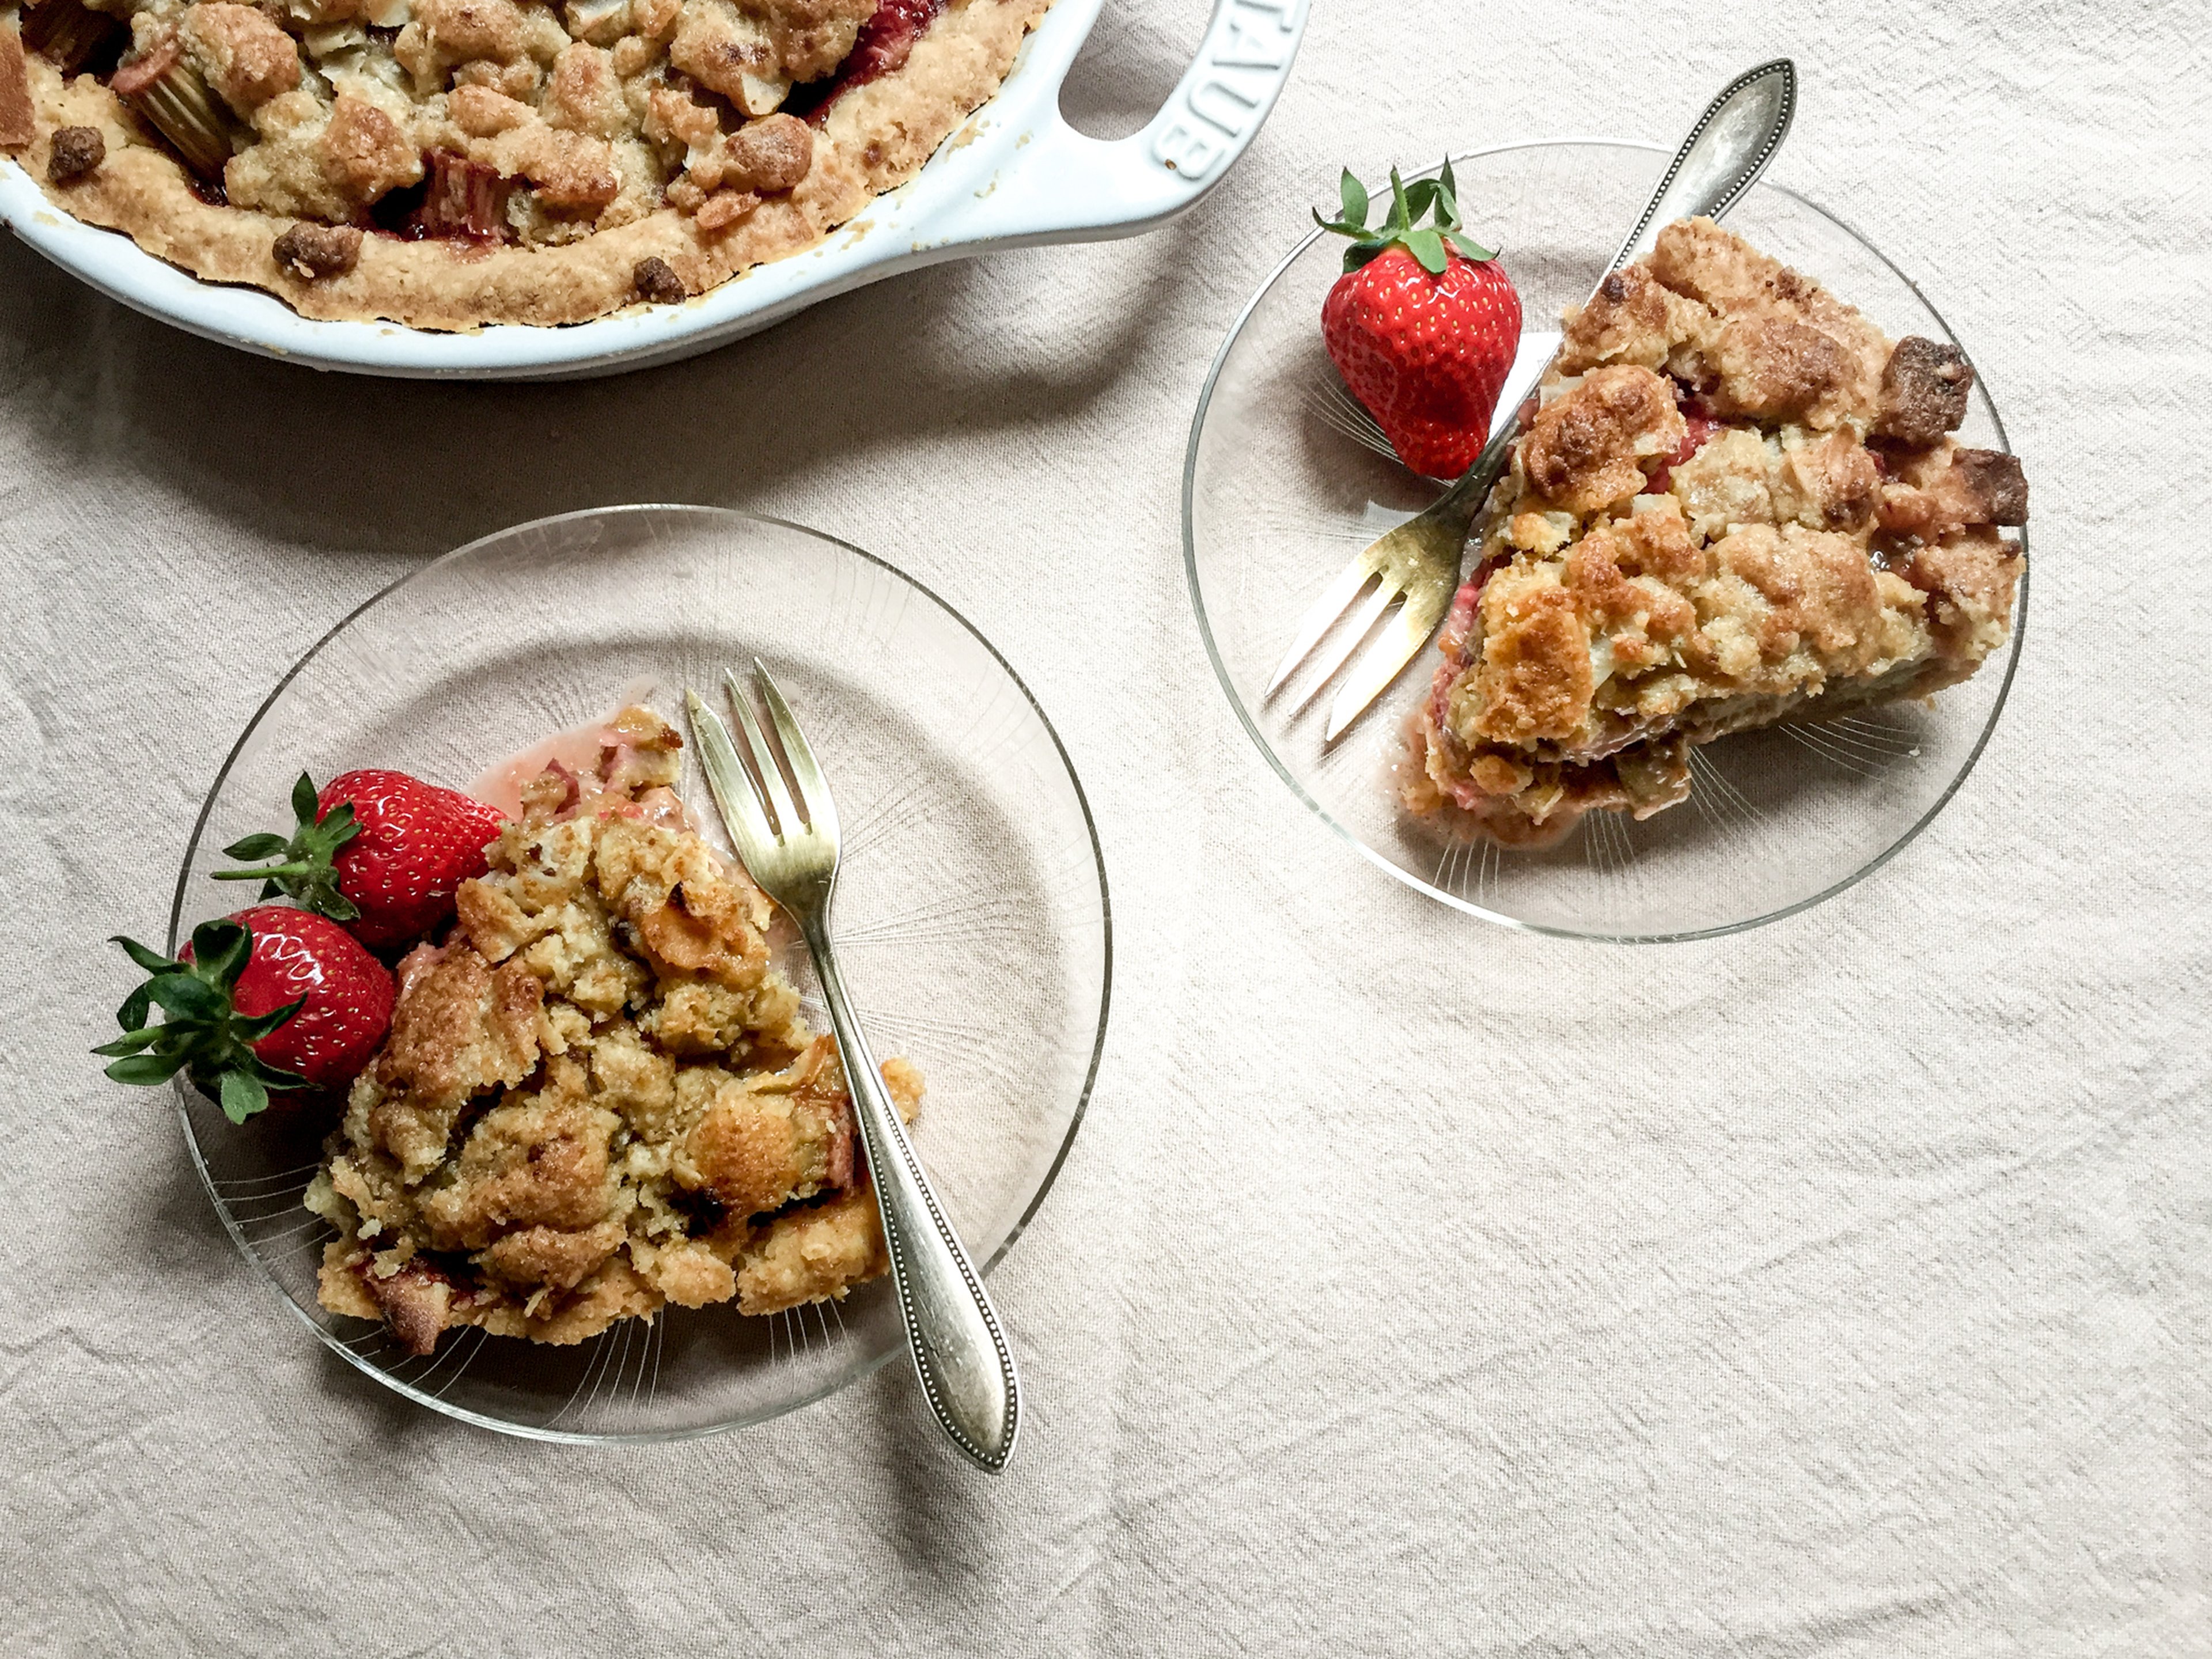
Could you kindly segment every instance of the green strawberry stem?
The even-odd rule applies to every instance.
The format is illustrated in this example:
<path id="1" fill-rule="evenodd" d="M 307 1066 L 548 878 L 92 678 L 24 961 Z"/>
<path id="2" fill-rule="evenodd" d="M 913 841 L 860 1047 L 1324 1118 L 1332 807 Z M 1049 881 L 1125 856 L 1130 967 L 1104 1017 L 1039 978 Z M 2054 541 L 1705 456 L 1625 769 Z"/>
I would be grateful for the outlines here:
<path id="1" fill-rule="evenodd" d="M 291 839 L 267 831 L 246 836 L 223 849 L 227 857 L 242 860 L 282 857 L 277 864 L 213 872 L 213 878 L 222 881 L 260 880 L 262 899 L 286 896 L 307 908 L 341 922 L 358 919 L 358 907 L 342 892 L 333 860 L 337 850 L 361 831 L 351 802 L 342 802 L 319 819 L 319 795 L 308 774 L 303 772 L 293 787 L 292 803 L 297 822 Z"/>
<path id="2" fill-rule="evenodd" d="M 124 935 L 112 939 L 150 977 L 127 997 L 116 1013 L 123 1035 L 91 1050 L 112 1060 L 105 1073 L 118 1083 L 147 1085 L 166 1082 L 181 1070 L 237 1124 L 268 1107 L 270 1091 L 307 1088 L 306 1078 L 262 1061 L 251 1046 L 276 1030 L 304 1006 L 304 997 L 259 1016 L 244 1017 L 234 1011 L 234 988 L 252 955 L 252 934 L 239 922 L 224 920 L 202 923 L 192 933 L 191 961 L 167 958 Z M 166 1017 L 160 1024 L 149 1021 L 157 1006 Z"/>
<path id="3" fill-rule="evenodd" d="M 1482 247 L 1463 233 L 1453 169 L 1448 158 L 1435 179 L 1419 179 L 1407 186 L 1395 167 L 1390 173 L 1391 207 L 1382 223 L 1369 228 L 1370 198 L 1366 188 L 1346 168 L 1340 180 L 1341 217 L 1330 221 L 1314 210 L 1314 220 L 1322 229 L 1352 239 L 1343 262 L 1346 272 L 1356 271 L 1392 246 L 1403 246 L 1431 275 L 1443 275 L 1449 264 L 1448 246 L 1474 263 L 1495 258 L 1495 251 Z M 1420 223 L 1425 216 L 1433 217 L 1430 225 Z"/>

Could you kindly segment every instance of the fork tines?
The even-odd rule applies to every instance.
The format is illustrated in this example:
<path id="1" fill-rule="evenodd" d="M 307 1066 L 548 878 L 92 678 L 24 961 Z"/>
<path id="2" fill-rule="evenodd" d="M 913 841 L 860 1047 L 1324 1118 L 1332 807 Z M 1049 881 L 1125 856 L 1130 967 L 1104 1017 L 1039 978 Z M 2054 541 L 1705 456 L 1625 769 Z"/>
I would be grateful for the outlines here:
<path id="1" fill-rule="evenodd" d="M 688 688 L 684 698 L 709 786 L 743 859 L 758 878 L 764 878 L 763 866 L 796 842 L 813 842 L 834 860 L 839 837 L 834 800 L 806 739 L 772 677 L 756 658 L 753 678 L 769 720 L 764 727 L 743 684 L 728 670 L 721 676 L 727 700 L 737 718 L 736 732 Z"/>

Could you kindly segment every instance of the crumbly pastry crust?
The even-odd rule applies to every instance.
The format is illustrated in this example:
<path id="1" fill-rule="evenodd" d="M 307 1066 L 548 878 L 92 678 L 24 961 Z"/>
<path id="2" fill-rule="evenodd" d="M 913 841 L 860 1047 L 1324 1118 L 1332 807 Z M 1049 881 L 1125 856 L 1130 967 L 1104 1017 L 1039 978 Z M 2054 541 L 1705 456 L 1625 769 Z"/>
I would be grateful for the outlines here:
<path id="1" fill-rule="evenodd" d="M 301 84 L 289 68 L 258 64 L 206 16 L 258 12 L 242 6 L 149 1 L 178 25 L 222 99 L 263 136 L 229 162 L 230 204 L 211 202 L 141 118 L 94 75 L 68 77 L 36 52 L 24 54 L 32 115 L 27 141 L 0 143 L 74 217 L 129 234 L 143 249 L 206 280 L 263 288 L 313 319 L 392 321 L 426 330 L 464 331 L 490 323 L 580 323 L 640 302 L 640 266 L 657 259 L 695 296 L 758 264 L 802 252 L 918 171 L 964 118 L 994 93 L 1050 0 L 952 0 L 917 37 L 902 64 L 840 93 L 813 128 L 811 162 L 794 187 L 760 191 L 734 170 L 719 183 L 729 148 L 696 131 L 697 109 L 711 110 L 731 142 L 744 133 L 749 82 L 715 75 L 738 91 L 733 100 L 670 64 L 670 52 L 714 76 L 715 27 L 744 15 L 722 0 L 629 0 L 671 20 L 656 38 L 633 32 L 603 50 L 604 0 L 554 7 L 491 0 L 528 26 L 518 43 L 434 37 L 414 54 L 424 72 L 402 91 L 363 76 L 325 71 Z M 436 147 L 464 154 L 514 179 L 520 243 L 364 234 L 351 268 L 324 275 L 279 257 L 276 240 L 296 224 L 336 221 L 362 196 L 419 183 L 423 154 Z M 830 23 L 777 35 L 787 65 L 832 68 L 853 41 L 850 0 L 750 0 Z M 104 164 L 67 185 L 48 179 L 55 134 L 75 127 L 98 131 L 106 144 Z M 378 17 L 408 18 L 400 43 L 427 14 L 471 15 L 486 0 L 371 0 Z M 290 0 L 293 7 L 353 15 L 361 0 Z M 374 109 L 343 143 L 335 127 L 372 104 Z M 652 106 L 672 87 L 690 100 Z M 302 182 L 307 144 L 320 161 Z"/>
<path id="2" fill-rule="evenodd" d="M 1412 722 L 1413 761 L 1401 793 L 1410 811 L 1518 844 L 1548 841 L 1593 808 L 1648 816 L 1687 797 L 1691 748 L 1735 730 L 1930 693 L 1966 678 L 2006 639 L 2022 554 L 1998 529 L 2027 522 L 2027 483 L 2013 456 L 1960 447 L 1949 435 L 1966 415 L 1972 372 L 1954 348 L 1920 338 L 1893 343 L 1856 311 L 1710 221 L 1668 226 L 1648 258 L 1611 276 L 1589 305 L 1567 314 L 1562 357 L 1541 389 L 1542 405 L 1484 510 L 1475 574 L 1461 589 L 1438 641 L 1446 661 Z"/>
<path id="3" fill-rule="evenodd" d="M 557 1345 L 587 1340 L 618 1319 L 732 1300 L 749 1315 L 836 1298 L 888 1267 L 876 1202 L 857 1153 L 853 1109 L 834 1044 L 802 1020 L 796 991 L 769 960 L 768 899 L 686 827 L 672 791 L 680 738 L 648 710 L 629 709 L 613 724 L 597 778 L 553 768 L 524 789 L 524 810 L 490 850 L 489 873 L 459 890 L 457 926 L 401 963 L 401 993 L 386 1042 L 355 1085 L 306 1203 L 340 1232 L 324 1249 L 319 1296 L 331 1312 L 383 1321 L 410 1351 L 429 1353 L 442 1330 L 461 1325 Z M 885 1060 L 886 1085 L 910 1119 L 922 1088 L 912 1066 Z"/>

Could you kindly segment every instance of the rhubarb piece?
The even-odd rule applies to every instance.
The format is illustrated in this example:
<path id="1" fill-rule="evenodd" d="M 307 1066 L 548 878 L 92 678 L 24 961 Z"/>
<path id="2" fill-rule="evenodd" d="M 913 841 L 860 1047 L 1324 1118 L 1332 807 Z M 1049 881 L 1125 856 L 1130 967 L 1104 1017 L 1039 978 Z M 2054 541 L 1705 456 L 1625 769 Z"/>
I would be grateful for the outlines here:
<path id="1" fill-rule="evenodd" d="M 0 30 L 0 149 L 17 149 L 31 144 L 36 135 L 36 126 L 22 43 L 15 30 Z"/>
<path id="2" fill-rule="evenodd" d="M 514 185 L 493 167 L 472 161 L 456 152 L 441 149 L 425 153 L 426 192 L 415 218 L 422 235 L 486 241 L 502 240 L 507 231 L 506 208 Z"/>
<path id="3" fill-rule="evenodd" d="M 349 273 L 357 262 L 363 234 L 356 228 L 325 226 L 305 222 L 295 225 L 275 240 L 271 252 L 278 264 L 309 282 Z"/>
<path id="4" fill-rule="evenodd" d="M 105 139 L 97 129 L 82 126 L 71 126 L 57 130 L 52 141 L 47 173 L 48 182 L 64 186 L 79 182 L 96 171 L 106 160 Z"/>
<path id="5" fill-rule="evenodd" d="M 637 263 L 633 276 L 640 299 L 653 304 L 678 304 L 689 297 L 684 284 L 666 261 L 658 257 L 649 257 Z"/>
<path id="6" fill-rule="evenodd" d="M 122 21 L 112 15 L 91 9 L 78 0 L 42 0 L 24 13 L 21 27 L 21 43 L 57 66 L 64 76 L 73 76 L 91 67 L 100 59 L 119 51 L 129 33 Z"/>
<path id="7" fill-rule="evenodd" d="M 219 111 L 213 94 L 202 76 L 184 57 L 181 41 L 173 33 L 117 70 L 110 82 L 111 90 L 167 140 L 191 170 L 203 179 L 219 185 L 233 149 L 228 123 Z"/>

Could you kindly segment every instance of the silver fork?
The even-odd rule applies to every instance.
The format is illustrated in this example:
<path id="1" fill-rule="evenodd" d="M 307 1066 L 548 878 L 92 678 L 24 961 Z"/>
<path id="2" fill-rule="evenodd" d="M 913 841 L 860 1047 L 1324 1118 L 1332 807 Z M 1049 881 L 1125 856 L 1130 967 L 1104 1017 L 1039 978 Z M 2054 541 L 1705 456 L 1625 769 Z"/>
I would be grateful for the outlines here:
<path id="1" fill-rule="evenodd" d="M 840 831 L 832 796 L 811 752 L 776 684 L 757 659 L 754 675 L 776 736 L 773 744 L 764 733 L 741 684 L 726 670 L 724 685 L 741 731 L 734 744 L 728 727 L 688 689 L 685 702 L 709 787 L 747 870 L 793 919 L 806 944 L 821 981 L 866 1148 L 896 1291 L 917 1373 L 940 1426 L 958 1448 L 987 1472 L 1000 1473 L 1012 1454 L 1018 1427 L 1019 1389 L 1014 1363 L 983 1284 L 932 1190 L 882 1079 L 836 964 L 828 925 L 839 864 Z"/>
<path id="2" fill-rule="evenodd" d="M 1458 584 L 1461 563 L 1473 521 L 1506 465 L 1522 426 L 1517 409 L 1498 428 L 1468 471 L 1427 510 L 1376 540 L 1340 574 L 1302 619 L 1294 641 L 1267 687 L 1272 696 L 1356 604 L 1359 608 L 1316 670 L 1316 688 L 1334 678 L 1394 601 L 1403 601 L 1340 690 L 1328 715 L 1324 740 L 1334 741 L 1382 693 L 1434 633 Z M 1761 175 L 1787 134 L 1796 103 L 1796 75 L 1791 61 L 1779 58 L 1738 76 L 1713 100 L 1692 126 L 1620 250 L 1601 274 L 1600 281 L 1650 252 L 1661 228 L 1683 217 L 1723 216 Z M 1548 361 L 1535 378 L 1540 383 L 1552 366 Z"/>

